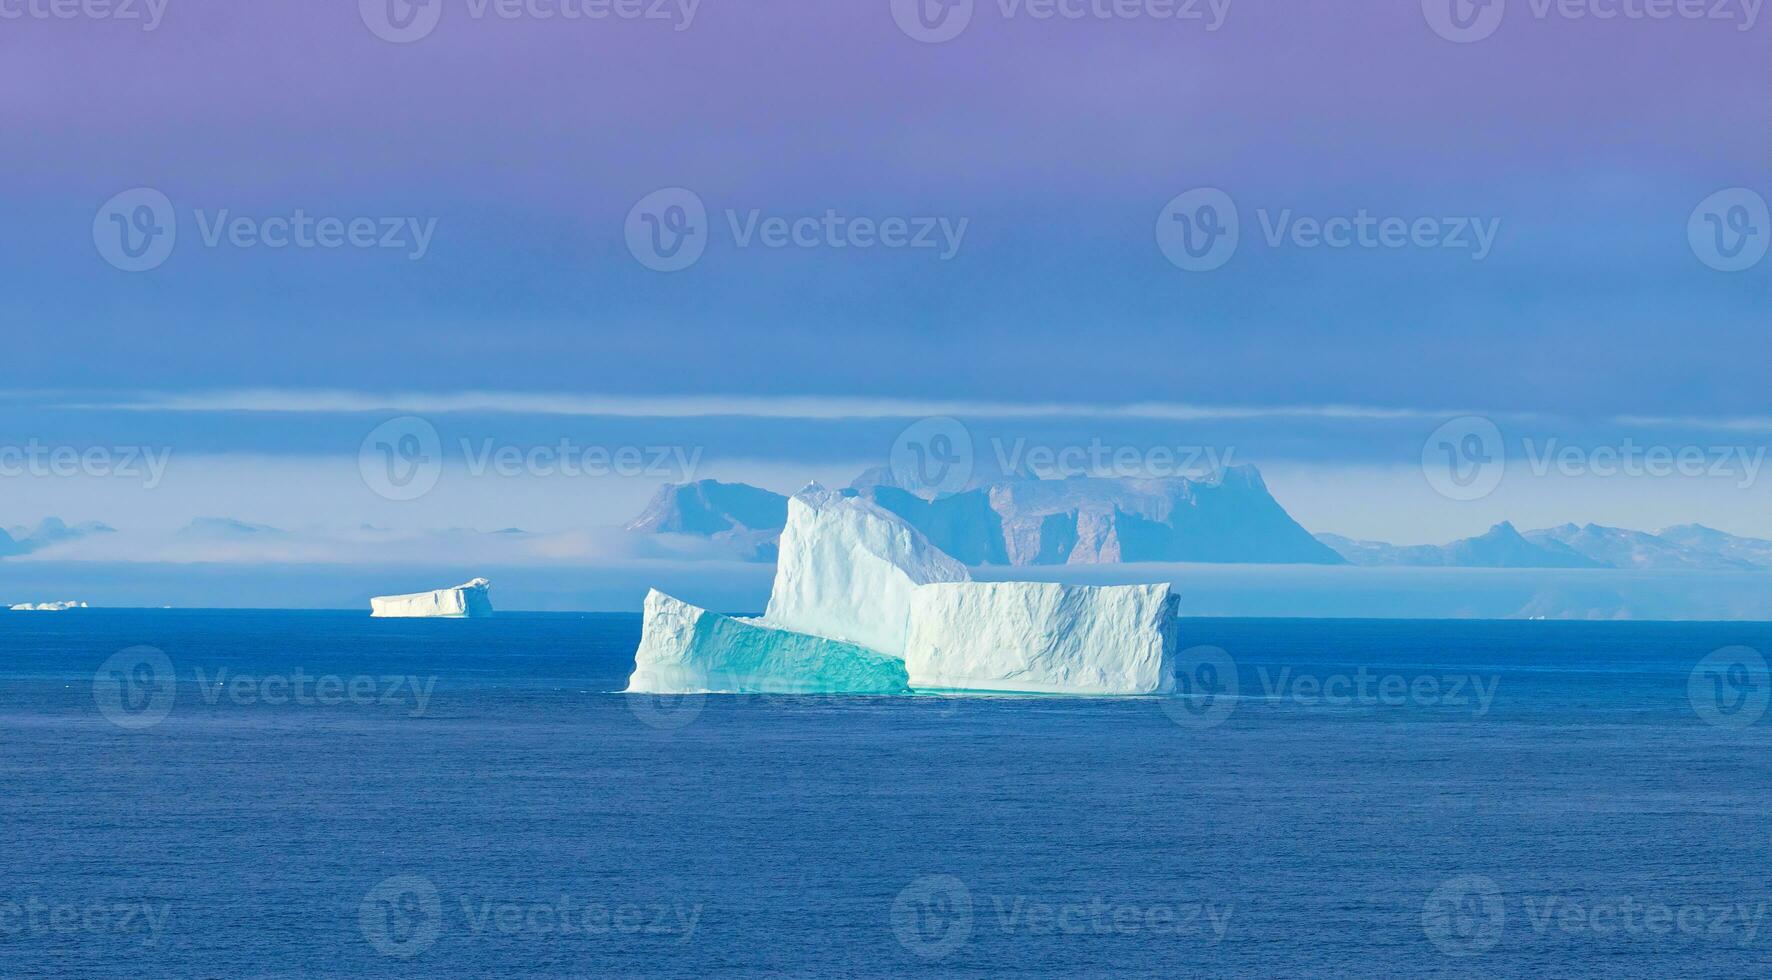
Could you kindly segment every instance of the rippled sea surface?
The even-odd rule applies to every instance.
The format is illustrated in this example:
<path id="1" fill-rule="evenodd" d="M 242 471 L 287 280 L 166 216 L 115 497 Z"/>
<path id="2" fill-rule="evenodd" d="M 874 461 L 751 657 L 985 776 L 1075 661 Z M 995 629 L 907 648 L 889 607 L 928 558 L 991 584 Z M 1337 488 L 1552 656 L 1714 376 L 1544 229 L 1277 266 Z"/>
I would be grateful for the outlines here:
<path id="1" fill-rule="evenodd" d="M 1756 975 L 1772 955 L 1772 744 L 1762 652 L 1772 652 L 1772 625 L 1192 620 L 1184 695 L 1171 699 L 715 697 L 658 699 L 621 695 L 640 627 L 636 615 L 503 615 L 487 621 L 376 621 L 361 613 L 96 611 L 0 614 L 0 977 L 1424 975 Z"/>

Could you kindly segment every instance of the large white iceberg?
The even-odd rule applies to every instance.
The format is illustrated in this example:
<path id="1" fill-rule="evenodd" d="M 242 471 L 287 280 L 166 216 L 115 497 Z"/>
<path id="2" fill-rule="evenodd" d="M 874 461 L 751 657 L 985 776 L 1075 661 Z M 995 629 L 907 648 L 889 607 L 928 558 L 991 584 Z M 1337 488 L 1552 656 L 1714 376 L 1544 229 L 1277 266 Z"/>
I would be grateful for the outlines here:
<path id="1" fill-rule="evenodd" d="M 652 589 L 645 602 L 645 628 L 629 692 L 674 693 L 699 692 L 789 694 L 816 693 L 895 694 L 909 692 L 904 661 L 852 644 L 770 628 L 751 620 L 711 613 Z"/>
<path id="2" fill-rule="evenodd" d="M 920 532 L 896 515 L 858 497 L 846 497 L 814 485 L 789 500 L 787 522 L 780 538 L 777 569 L 764 621 L 772 626 L 858 644 L 903 659 L 912 593 L 923 584 L 966 582 L 970 577 L 965 566 L 934 547 Z"/>
<path id="3" fill-rule="evenodd" d="M 972 583 L 964 566 L 937 549 L 907 522 L 861 498 L 832 493 L 814 485 L 791 500 L 774 586 L 764 618 L 753 620 L 719 616 L 654 591 L 648 596 L 630 692 L 901 693 L 905 690 L 1131 695 L 1172 692 L 1179 602 L 1166 584 L 1095 587 L 1026 582 Z"/>
<path id="4" fill-rule="evenodd" d="M 372 617 L 391 618 L 476 618 L 490 616 L 493 612 L 489 597 L 490 581 L 484 578 L 476 578 L 461 585 L 429 592 L 371 598 Z"/>

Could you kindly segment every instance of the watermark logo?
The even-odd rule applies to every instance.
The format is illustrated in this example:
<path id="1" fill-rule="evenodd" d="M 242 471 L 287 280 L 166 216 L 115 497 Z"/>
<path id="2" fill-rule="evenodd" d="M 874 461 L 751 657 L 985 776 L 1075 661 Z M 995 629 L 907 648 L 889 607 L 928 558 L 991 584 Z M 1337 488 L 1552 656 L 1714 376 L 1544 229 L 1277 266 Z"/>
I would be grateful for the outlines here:
<path id="1" fill-rule="evenodd" d="M 942 43 L 953 39 L 963 32 L 970 23 L 974 13 L 975 0 L 891 0 L 891 13 L 900 30 L 912 39 L 925 43 Z"/>
<path id="2" fill-rule="evenodd" d="M 1757 22 L 1763 0 L 1525 0 L 1533 20 L 1542 22 L 1553 19 L 1565 21 L 1707 21 L 1734 24 L 1737 32 L 1751 30 Z M 1507 0 L 1421 0 L 1424 17 L 1435 33 L 1449 41 L 1467 43 L 1485 40 L 1495 33 L 1505 16 Z"/>
<path id="3" fill-rule="evenodd" d="M 373 34 L 385 41 L 398 44 L 412 43 L 429 36 L 439 24 L 442 13 L 442 0 L 359 0 L 360 14 L 364 23 Z"/>
<path id="4" fill-rule="evenodd" d="M 177 241 L 178 225 L 176 212 L 168 197 L 155 188 L 140 187 L 118 193 L 102 205 L 95 216 L 92 228 L 93 240 L 100 256 L 111 265 L 125 272 L 145 272 L 157 268 L 169 258 Z"/>
<path id="5" fill-rule="evenodd" d="M 405 416 L 388 420 L 371 431 L 360 446 L 358 459 L 360 476 L 370 489 L 385 499 L 402 502 L 415 500 L 429 493 L 440 480 L 443 462 L 440 436 L 434 426 L 424 418 Z"/>
<path id="6" fill-rule="evenodd" d="M 1239 247 L 1241 223 L 1235 203 L 1228 194 L 1215 188 L 1194 188 L 1171 199 L 1159 213 L 1155 231 L 1158 246 L 1169 262 L 1184 271 L 1207 272 L 1220 268 L 1231 259 Z"/>
<path id="7" fill-rule="evenodd" d="M 894 441 L 889 458 L 890 469 L 897 485 L 914 493 L 936 495 L 961 491 L 970 483 L 975 463 L 972 438 L 966 426 L 955 418 L 935 417 L 921 420 L 903 430 Z"/>
<path id="8" fill-rule="evenodd" d="M 673 187 L 654 191 L 637 202 L 629 212 L 624 227 L 627 246 L 634 258 L 647 268 L 660 272 L 676 272 L 694 265 L 706 250 L 710 236 L 707 209 L 700 196 L 685 188 Z"/>
<path id="9" fill-rule="evenodd" d="M 471 21 L 482 22 L 491 19 L 508 21 L 577 22 L 615 20 L 669 22 L 673 31 L 685 31 L 692 25 L 702 0 L 465 0 L 465 14 Z M 359 0 L 363 22 L 378 38 L 396 44 L 412 43 L 428 37 L 438 26 L 443 12 L 443 0 Z"/>
<path id="10" fill-rule="evenodd" d="M 938 874 L 920 877 L 899 891 L 891 906 L 891 922 L 893 933 L 902 947 L 919 958 L 933 960 L 945 958 L 969 941 L 973 930 L 973 902 L 970 890 L 962 880 L 952 875 Z"/>
<path id="11" fill-rule="evenodd" d="M 1498 29 L 1505 15 L 1506 0 L 1422 0 L 1422 10 L 1428 24 L 1442 38 L 1457 43 L 1469 43 L 1487 39 Z"/>
<path id="12" fill-rule="evenodd" d="M 1406 249 L 1469 252 L 1472 261 L 1484 261 L 1491 255 L 1501 232 L 1501 218 L 1468 216 L 1383 216 L 1360 207 L 1350 214 L 1307 215 L 1290 208 L 1255 210 L 1261 241 L 1269 249 L 1396 251 Z M 1210 272 L 1223 266 L 1235 255 L 1242 238 L 1242 225 L 1236 203 L 1221 190 L 1197 187 L 1174 198 L 1159 212 L 1156 233 L 1158 247 L 1172 264 L 1188 272 Z"/>
<path id="13" fill-rule="evenodd" d="M 1447 880 L 1429 894 L 1422 908 L 1423 933 L 1444 955 L 1461 958 L 1481 955 L 1496 947 L 1505 937 L 1515 942 L 1577 939 L 1591 943 L 1639 946 L 1644 940 L 1666 938 L 1684 942 L 1748 947 L 1754 943 L 1769 908 L 1765 898 L 1709 902 L 1669 901 L 1660 897 L 1625 894 L 1597 894 L 1585 889 L 1579 895 L 1517 894 L 1510 900 L 1494 880 L 1484 875 L 1463 875 Z M 1517 925 L 1511 935 L 1507 934 L 1510 923 Z M 1507 905 L 1517 903 L 1512 915 Z M 1516 928 L 1521 921 L 1529 928 Z"/>
<path id="14" fill-rule="evenodd" d="M 1180 936 L 1213 944 L 1224 940 L 1230 928 L 1235 906 L 1206 901 L 1130 903 L 1100 895 L 1081 900 L 1068 896 L 1058 901 L 1049 896 L 990 894 L 976 898 L 964 882 L 951 874 L 922 876 L 901 890 L 890 908 L 894 935 L 904 949 L 920 959 L 935 961 L 952 956 L 982 928 L 1008 936 L 1068 936 L 1101 939 L 1125 938 L 1140 941 L 1149 936 Z"/>
<path id="15" fill-rule="evenodd" d="M 1772 677 L 1766 660 L 1757 650 L 1744 646 L 1731 646 L 1714 651 L 1702 659 L 1689 675 L 1687 687 L 1688 699 L 1696 714 L 1708 724 L 1725 728 L 1745 728 L 1752 725 L 1765 714 L 1772 691 Z"/>
<path id="16" fill-rule="evenodd" d="M 1112 21 L 1199 22 L 1208 33 L 1218 31 L 1228 19 L 1232 0 L 996 0 L 995 6 L 1003 21 L 1023 19 L 1038 21 Z M 954 39 L 966 29 L 973 17 L 975 0 L 891 0 L 892 15 L 900 30 L 912 39 L 926 43 L 941 43 Z"/>
<path id="17" fill-rule="evenodd" d="M 159 724 L 171 711 L 176 699 L 176 678 L 170 658 L 158 648 L 142 645 L 128 648 L 113 654 L 95 672 L 92 688 L 94 701 L 102 716 L 115 725 L 126 730 L 142 730 Z"/>
<path id="18" fill-rule="evenodd" d="M 710 220 L 705 201 L 687 188 L 675 187 L 651 192 L 634 205 L 624 223 L 624 236 L 631 255 L 646 268 L 661 272 L 678 272 L 699 262 L 719 227 L 723 225 L 734 249 L 798 250 L 917 251 L 934 252 L 939 261 L 949 261 L 960 251 L 971 219 L 942 216 L 890 216 L 879 218 L 846 214 L 832 207 L 817 215 L 766 215 L 759 209 L 726 208 L 719 226 Z"/>
<path id="19" fill-rule="evenodd" d="M 1165 714 L 1178 724 L 1189 728 L 1212 728 L 1222 723 L 1234 712 L 1239 694 L 1239 679 L 1237 664 L 1224 649 L 1215 646 L 1203 645 L 1182 650 L 1176 657 L 1175 694 L 1162 700 L 1160 705 Z"/>
<path id="20" fill-rule="evenodd" d="M 1480 875 L 1467 875 L 1451 879 L 1438 886 L 1426 897 L 1422 912 L 1422 928 L 1429 941 L 1444 954 L 1453 957 L 1469 957 L 1488 951 L 1499 943 L 1506 923 L 1506 910 L 1501 890 L 1493 879 Z"/>
<path id="21" fill-rule="evenodd" d="M 1759 193 L 1747 188 L 1737 187 L 1719 191 L 1709 196 L 1696 207 L 1689 218 L 1687 231 L 1689 244 L 1697 258 L 1707 266 L 1721 272 L 1740 272 L 1754 267 L 1763 260 L 1772 242 L 1772 222 L 1766 201 Z"/>
<path id="22" fill-rule="evenodd" d="M 1465 416 L 1448 421 L 1435 430 L 1424 443 L 1421 454 L 1422 470 L 1430 486 L 1441 495 L 1456 501 L 1474 501 L 1488 496 L 1499 486 L 1506 472 L 1506 454 L 1502 433 L 1492 420 L 1478 416 Z"/>
<path id="23" fill-rule="evenodd" d="M 524 899 L 461 893 L 445 898 L 433 881 L 422 875 L 401 874 L 385 879 L 366 894 L 359 906 L 359 929 L 364 938 L 379 954 L 401 960 L 414 959 L 430 949 L 445 931 L 474 938 L 493 936 L 545 942 L 595 941 L 614 936 L 637 937 L 673 937 L 679 946 L 693 939 L 703 911 L 702 905 L 677 902 L 643 904 L 588 901 L 564 892 Z"/>
<path id="24" fill-rule="evenodd" d="M 443 920 L 442 899 L 434 883 L 427 878 L 416 875 L 397 875 L 383 880 L 366 894 L 359 906 L 359 929 L 366 941 L 381 955 L 403 960 L 412 959 L 431 947 L 441 935 Z"/>
<path id="25" fill-rule="evenodd" d="M 213 210 L 197 209 L 192 213 L 202 246 L 209 249 L 319 249 L 404 250 L 409 261 L 421 261 L 429 251 L 437 224 L 437 218 L 315 216 L 298 207 L 289 214 L 262 217 L 234 214 L 229 208 Z M 103 204 L 93 219 L 92 236 L 101 258 L 124 272 L 146 272 L 157 268 L 169 259 L 178 240 L 179 222 L 177 212 L 164 192 L 144 187 L 121 192 Z"/>

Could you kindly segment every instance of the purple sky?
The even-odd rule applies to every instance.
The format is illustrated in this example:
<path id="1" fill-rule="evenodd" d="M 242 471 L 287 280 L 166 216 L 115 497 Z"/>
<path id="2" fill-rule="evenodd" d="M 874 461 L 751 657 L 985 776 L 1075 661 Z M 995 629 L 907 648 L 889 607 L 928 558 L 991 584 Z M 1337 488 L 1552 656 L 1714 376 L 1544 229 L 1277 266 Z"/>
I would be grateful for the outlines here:
<path id="1" fill-rule="evenodd" d="M 406 398 L 348 411 L 303 401 L 302 390 L 727 399 L 853 398 L 913 405 L 857 412 L 823 400 L 798 421 L 759 422 L 729 408 L 649 422 L 645 412 L 435 411 L 444 432 L 521 441 L 659 440 L 707 449 L 711 475 L 790 486 L 880 462 L 897 431 L 929 401 L 1082 406 L 1067 417 L 1012 424 L 968 414 L 976 429 L 1052 441 L 1233 447 L 1311 528 L 1426 542 L 1480 531 L 1493 521 L 1605 520 L 1647 527 L 1699 519 L 1748 533 L 1772 533 L 1764 489 L 1725 493 L 1716 482 L 1540 489 L 1459 506 L 1430 495 L 1419 473 L 1422 442 L 1449 414 L 1483 413 L 1518 441 L 1763 446 L 1772 260 L 1721 272 L 1687 238 L 1699 202 L 1726 188 L 1772 197 L 1772 42 L 1757 6 L 1704 4 L 1732 20 L 1578 19 L 1510 0 L 1492 37 L 1455 44 L 1429 26 L 1435 4 L 1233 0 L 1218 30 L 1194 21 L 1032 18 L 1025 0 L 978 0 L 962 34 L 926 44 L 899 29 L 890 0 L 700 2 L 690 22 L 474 17 L 477 0 L 444 0 L 434 33 L 397 45 L 371 32 L 376 6 L 167 0 L 160 23 L 32 16 L 47 0 L 0 0 L 0 268 L 0 396 L 8 407 L 0 442 L 173 445 L 210 490 L 144 497 L 140 513 L 166 525 L 213 512 L 279 523 L 340 516 L 393 523 L 374 498 L 352 511 L 334 484 L 293 478 L 303 459 L 327 457 L 351 487 L 358 441 Z M 758 217 L 935 218 L 965 229 L 950 257 L 919 248 L 762 247 L 738 241 L 735 223 Z M 310 216 L 412 220 L 431 229 L 425 250 L 272 248 L 202 234 L 223 210 L 262 229 L 299 211 Z M 1263 233 L 1276 216 L 1319 221 L 1362 214 L 1408 222 L 1472 221 L 1495 229 L 1491 248 L 1323 248 Z M 1157 240 L 1172 198 L 1198 187 L 1228 193 L 1242 222 L 1241 245 L 1220 269 L 1178 269 Z M 707 211 L 705 255 L 678 273 L 648 268 L 626 237 L 637 201 L 674 186 L 691 190 Z M 616 488 L 561 487 L 545 506 L 490 491 L 454 519 L 477 526 L 617 522 L 652 490 L 640 483 Z M 165 194 L 178 228 L 177 247 L 147 272 L 113 267 L 98 237 L 114 194 L 143 186 Z M 52 485 L 14 488 L 1 524 L 49 514 L 127 522 L 123 498 Z M 182 394 L 282 388 L 278 411 L 248 410 L 228 395 L 196 415 L 166 407 Z M 1227 417 L 1104 419 L 1095 408 L 1145 401 L 1233 410 Z M 154 411 L 69 409 L 67 404 L 133 402 L 148 391 Z M 1234 410 L 1277 406 L 1305 411 L 1246 422 Z M 229 453 L 273 460 L 258 469 L 210 465 Z M 1395 413 L 1346 416 L 1322 405 Z"/>
<path id="2" fill-rule="evenodd" d="M 1194 22 L 1006 19 L 996 0 L 980 4 L 962 35 L 939 45 L 908 39 L 882 3 L 703 2 L 686 31 L 665 22 L 474 19 L 468 0 L 446 0 L 434 34 L 403 46 L 373 36 L 356 6 L 170 1 L 161 24 L 19 19 L 0 23 L 4 262 L 19 274 L 4 302 L 7 387 L 492 387 L 651 392 L 959 394 L 1017 399 L 1186 397 L 1214 402 L 1514 406 L 1576 411 L 1750 411 L 1763 405 L 1757 360 L 1766 324 L 1769 267 L 1722 275 L 1696 262 L 1683 237 L 1690 210 L 1711 191 L 1741 185 L 1772 194 L 1769 25 L 1736 22 L 1541 19 L 1521 0 L 1487 41 L 1454 45 L 1431 31 L 1419 5 L 1235 2 L 1217 32 Z M 718 239 L 696 268 L 666 276 L 640 267 L 623 247 L 622 220 L 638 198 L 665 185 L 692 188 L 714 213 L 940 215 L 970 220 L 963 250 L 945 263 L 926 253 L 740 250 Z M 270 215 L 308 213 L 437 218 L 436 245 L 419 263 L 393 255 L 202 248 L 191 212 Z M 1317 215 L 1474 216 L 1501 220 L 1492 256 L 1266 247 L 1254 210 Z M 1175 270 L 1154 247 L 1150 228 L 1166 200 L 1196 185 L 1226 189 L 1242 207 L 1246 242 L 1232 265 L 1206 276 Z M 184 223 L 178 252 L 152 274 L 120 275 L 97 258 L 90 236 L 93 211 L 116 191 L 146 185 L 167 193 Z"/>

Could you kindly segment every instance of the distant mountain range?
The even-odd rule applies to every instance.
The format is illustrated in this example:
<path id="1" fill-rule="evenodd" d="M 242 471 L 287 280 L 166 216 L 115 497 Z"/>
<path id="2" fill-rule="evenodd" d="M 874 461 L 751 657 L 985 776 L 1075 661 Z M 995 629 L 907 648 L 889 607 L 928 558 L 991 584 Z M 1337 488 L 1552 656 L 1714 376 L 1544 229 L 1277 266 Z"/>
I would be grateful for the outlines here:
<path id="1" fill-rule="evenodd" d="M 704 480 L 692 483 L 666 485 L 658 492 L 645 510 L 626 526 L 626 530 L 647 533 L 676 533 L 704 537 L 731 545 L 744 560 L 775 561 L 776 541 L 786 521 L 787 497 L 751 485 Z"/>
<path id="2" fill-rule="evenodd" d="M 1569 524 L 1523 532 L 1507 521 L 1480 535 L 1438 545 L 1401 545 L 1307 532 L 1276 502 L 1255 467 L 1226 467 L 1217 477 L 1156 479 L 989 477 L 958 493 L 927 497 L 894 485 L 885 470 L 870 470 L 842 490 L 904 517 L 943 550 L 972 566 L 1108 565 L 1129 563 L 1303 564 L 1407 568 L 1615 569 L 1669 571 L 1772 571 L 1772 541 L 1730 534 L 1698 524 L 1678 525 L 1653 533 L 1594 524 Z M 289 530 L 227 518 L 198 518 L 172 534 L 132 536 L 95 521 L 72 525 L 51 516 L 34 525 L 0 528 L 0 560 L 84 542 L 67 553 L 89 559 L 117 553 L 168 560 L 351 561 L 365 554 L 494 555 L 506 560 L 646 557 L 773 562 L 788 497 L 751 485 L 708 480 L 662 486 L 642 513 L 622 529 L 609 528 L 533 533 L 514 528 L 485 532 L 462 528 L 402 532 L 377 528 Z"/>
<path id="3" fill-rule="evenodd" d="M 1331 534 L 1318 534 L 1317 538 L 1356 565 L 1379 566 L 1526 568 L 1598 568 L 1676 570 L 1772 570 L 1772 541 L 1737 536 L 1695 524 L 1672 527 L 1655 534 L 1592 524 L 1570 524 L 1522 533 L 1505 521 L 1482 535 L 1441 545 L 1398 546 L 1380 542 L 1358 541 Z"/>
<path id="4" fill-rule="evenodd" d="M 20 525 L 0 530 L 0 557 L 27 554 L 60 543 L 98 534 L 112 533 L 115 529 L 98 522 L 87 522 L 73 526 L 68 525 L 58 518 L 50 517 L 42 520 L 33 529 Z"/>
<path id="5" fill-rule="evenodd" d="M 960 492 L 930 499 L 891 484 L 884 471 L 869 471 L 842 492 L 867 499 L 912 523 L 944 551 L 970 565 L 1042 565 L 1164 562 L 1344 564 L 1346 559 L 1298 525 L 1272 497 L 1257 470 L 1249 466 L 1234 466 L 1209 479 L 1001 478 Z M 744 558 L 772 561 L 775 538 L 785 519 L 786 497 L 759 488 L 711 481 L 665 486 L 628 530 L 692 534 L 732 541 Z"/>
<path id="6" fill-rule="evenodd" d="M 842 492 L 866 498 L 909 521 L 945 551 L 970 565 L 1026 566 L 1131 563 L 1351 564 L 1360 566 L 1555 569 L 1772 570 L 1772 541 L 1737 536 L 1693 523 L 1651 533 L 1591 524 L 1574 524 L 1523 532 L 1505 521 L 1481 535 L 1441 545 L 1402 546 L 1305 531 L 1272 496 L 1255 467 L 1240 464 L 1207 479 L 1153 479 L 996 477 L 959 492 L 930 498 L 896 486 L 883 468 L 867 471 Z M 737 558 L 771 562 L 786 510 L 786 496 L 749 485 L 708 480 L 664 486 L 627 531 L 684 534 L 725 543 Z"/>

